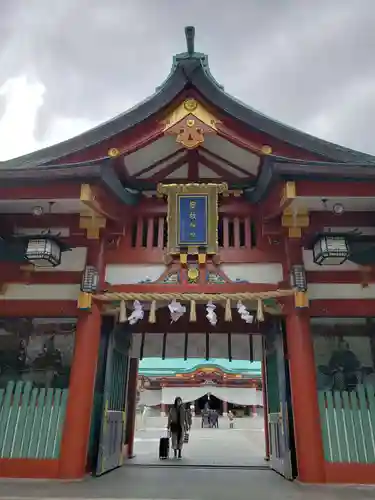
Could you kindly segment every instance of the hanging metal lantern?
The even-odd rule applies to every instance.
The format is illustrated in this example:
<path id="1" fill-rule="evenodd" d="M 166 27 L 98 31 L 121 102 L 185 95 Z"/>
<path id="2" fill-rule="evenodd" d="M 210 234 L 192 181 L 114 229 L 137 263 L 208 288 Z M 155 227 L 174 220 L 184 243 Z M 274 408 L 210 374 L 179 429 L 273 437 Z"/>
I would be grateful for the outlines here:
<path id="1" fill-rule="evenodd" d="M 94 266 L 86 266 L 82 276 L 81 287 L 81 291 L 87 293 L 92 293 L 96 292 L 98 286 L 99 280 L 99 274 L 97 270 Z"/>
<path id="2" fill-rule="evenodd" d="M 45 267 L 46 268 L 57 267 L 61 262 L 62 249 L 57 239 L 49 237 L 40 237 L 28 240 L 25 255 L 26 260 L 27 260 L 35 266 L 41 268 Z"/>
<path id="3" fill-rule="evenodd" d="M 307 281 L 306 276 L 305 269 L 303 265 L 293 265 L 291 269 L 291 281 L 292 287 L 298 290 L 299 291 L 303 291 L 303 292 L 307 291 Z"/>
<path id="4" fill-rule="evenodd" d="M 340 265 L 348 259 L 350 253 L 347 239 L 343 236 L 335 235 L 323 235 L 317 240 L 313 247 L 313 259 L 315 264 L 322 265 Z"/>

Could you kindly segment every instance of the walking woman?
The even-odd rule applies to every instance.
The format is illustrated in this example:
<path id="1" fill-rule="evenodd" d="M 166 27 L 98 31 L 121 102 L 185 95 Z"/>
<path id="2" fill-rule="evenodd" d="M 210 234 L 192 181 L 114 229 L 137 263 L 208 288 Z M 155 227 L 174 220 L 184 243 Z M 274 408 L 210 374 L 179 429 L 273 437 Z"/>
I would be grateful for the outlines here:
<path id="1" fill-rule="evenodd" d="M 172 447 L 174 451 L 174 457 L 182 458 L 182 449 L 184 437 L 184 433 L 186 429 L 186 423 L 185 410 L 180 397 L 176 397 L 174 404 L 171 408 L 169 412 L 168 419 L 168 428 L 171 434 L 172 440 Z"/>

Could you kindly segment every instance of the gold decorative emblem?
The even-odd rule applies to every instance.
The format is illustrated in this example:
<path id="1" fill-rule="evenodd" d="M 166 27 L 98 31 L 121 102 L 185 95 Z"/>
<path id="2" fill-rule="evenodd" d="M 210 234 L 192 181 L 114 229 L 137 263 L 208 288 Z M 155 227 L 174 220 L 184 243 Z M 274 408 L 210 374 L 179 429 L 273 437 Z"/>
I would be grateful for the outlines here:
<path id="1" fill-rule="evenodd" d="M 108 151 L 108 156 L 112 157 L 116 157 L 120 155 L 120 151 L 116 148 L 110 148 Z"/>
<path id="2" fill-rule="evenodd" d="M 264 145 L 261 147 L 261 151 L 264 155 L 268 155 L 272 153 L 272 148 L 268 145 Z"/>
<path id="3" fill-rule="evenodd" d="M 184 101 L 184 108 L 190 113 L 196 110 L 198 106 L 198 104 L 196 100 L 191 98 L 189 98 Z"/>
<path id="4" fill-rule="evenodd" d="M 195 267 L 190 267 L 187 272 L 189 282 L 191 283 L 195 283 L 198 281 L 199 277 L 199 269 Z"/>
<path id="5" fill-rule="evenodd" d="M 188 98 L 182 103 L 168 116 L 164 122 L 164 133 L 176 136 L 176 141 L 188 149 L 194 149 L 204 142 L 204 135 L 208 133 L 216 133 L 219 121 L 198 102 L 192 98 Z"/>

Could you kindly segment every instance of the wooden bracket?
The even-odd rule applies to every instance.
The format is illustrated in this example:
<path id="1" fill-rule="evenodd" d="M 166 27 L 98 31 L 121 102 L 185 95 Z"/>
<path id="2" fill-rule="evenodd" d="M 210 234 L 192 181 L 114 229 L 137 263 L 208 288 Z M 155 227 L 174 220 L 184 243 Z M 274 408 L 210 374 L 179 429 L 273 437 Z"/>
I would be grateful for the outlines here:
<path id="1" fill-rule="evenodd" d="M 302 291 L 297 291 L 295 294 L 294 298 L 295 302 L 295 308 L 305 308 L 309 307 L 309 301 L 307 293 Z"/>
<path id="2" fill-rule="evenodd" d="M 280 207 L 285 208 L 296 198 L 297 194 L 296 185 L 294 181 L 289 181 L 284 184 L 280 201 Z"/>
<path id="3" fill-rule="evenodd" d="M 93 188 L 88 184 L 82 184 L 81 187 L 80 200 L 86 209 L 80 215 L 80 222 L 79 224 L 80 228 L 86 230 L 88 239 L 98 239 L 100 235 L 100 229 L 105 228 L 106 226 L 106 215 L 105 210 L 101 207 Z"/>
<path id="4" fill-rule="evenodd" d="M 288 236 L 291 238 L 301 238 L 302 234 L 302 229 L 309 227 L 310 221 L 308 210 L 300 208 L 295 210 L 290 206 L 283 211 L 282 220 L 282 226 L 288 229 Z"/>
<path id="5" fill-rule="evenodd" d="M 100 229 L 106 228 L 106 219 L 102 217 L 98 217 L 91 215 L 81 214 L 79 224 L 80 229 L 86 229 L 87 239 L 99 239 L 100 235 Z"/>
<path id="6" fill-rule="evenodd" d="M 83 310 L 91 310 L 92 304 L 92 293 L 80 292 L 77 303 L 77 308 Z"/>

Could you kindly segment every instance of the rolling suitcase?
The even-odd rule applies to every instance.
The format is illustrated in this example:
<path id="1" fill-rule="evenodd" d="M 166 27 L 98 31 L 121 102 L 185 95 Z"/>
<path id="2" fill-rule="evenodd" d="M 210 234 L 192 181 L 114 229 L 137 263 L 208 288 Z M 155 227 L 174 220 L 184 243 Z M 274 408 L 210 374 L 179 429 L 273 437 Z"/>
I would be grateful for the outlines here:
<path id="1" fill-rule="evenodd" d="M 159 443 L 159 459 L 164 460 L 169 458 L 169 438 L 167 437 L 161 437 Z"/>

